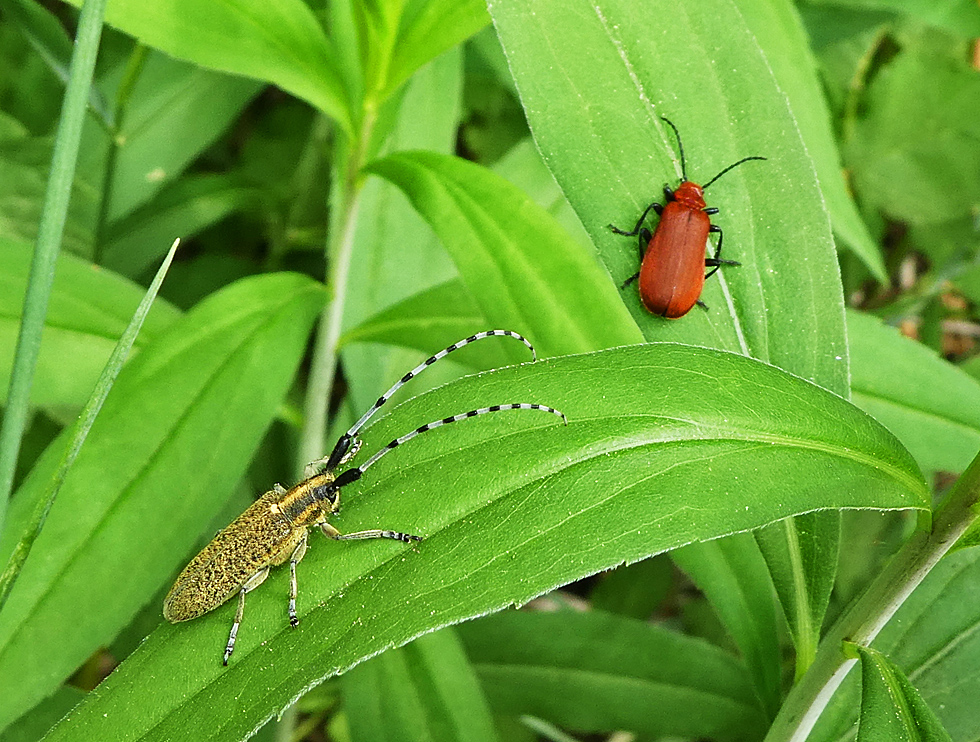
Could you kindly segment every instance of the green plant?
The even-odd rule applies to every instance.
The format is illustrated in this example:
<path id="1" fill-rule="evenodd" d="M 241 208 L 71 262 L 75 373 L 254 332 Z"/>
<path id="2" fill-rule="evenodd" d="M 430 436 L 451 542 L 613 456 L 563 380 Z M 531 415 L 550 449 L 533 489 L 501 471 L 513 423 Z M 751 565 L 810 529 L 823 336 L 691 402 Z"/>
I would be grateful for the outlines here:
<path id="1" fill-rule="evenodd" d="M 980 34 L 975 7 L 948 2 L 946 13 L 767 2 L 534 2 L 434 0 L 317 3 L 239 1 L 235 3 L 112 3 L 77 175 L 32 398 L 36 410 L 0 547 L 5 560 L 62 455 L 61 423 L 79 406 L 142 293 L 139 283 L 177 235 L 197 235 L 173 268 L 137 344 L 140 353 L 123 369 L 0 616 L 0 722 L 10 740 L 48 734 L 48 739 L 245 739 L 294 702 L 303 720 L 278 725 L 282 736 L 328 717 L 333 738 L 486 739 L 625 729 L 647 738 L 802 739 L 822 709 L 812 740 L 851 736 L 860 705 L 861 737 L 888 733 L 885 718 L 906 724 L 896 735 L 976 738 L 969 685 L 977 572 L 974 548 L 938 560 L 974 522 L 980 388 L 971 376 L 880 323 L 917 317 L 925 344 L 944 339 L 943 319 L 973 320 L 969 307 L 947 303 L 949 285 L 969 299 L 976 292 L 977 74 L 966 65 L 966 39 Z M 511 413 L 462 423 L 411 442 L 344 490 L 343 531 L 380 523 L 427 536 L 420 545 L 312 543 L 302 566 L 298 629 L 283 621 L 289 570 L 278 569 L 249 599 L 247 625 L 227 669 L 217 661 L 235 601 L 184 626 L 162 624 L 161 596 L 193 551 L 276 480 L 292 482 L 412 362 L 472 332 L 496 326 L 527 334 L 543 360 L 489 341 L 459 352 L 464 369 L 498 368 L 412 396 L 366 429 L 363 457 L 419 424 L 477 406 L 526 400 L 561 408 L 570 426 Z M 57 77 L 71 48 L 55 18 L 24 0 L 3 0 L 0 33 L 16 76 L 3 81 L 0 198 L 0 357 L 10 357 L 47 161 Z M 683 130 L 690 173 L 714 172 L 748 153 L 769 159 L 730 174 L 711 191 L 734 267 L 709 280 L 700 309 L 673 323 L 649 315 L 620 283 L 636 269 L 635 247 L 606 226 L 630 223 L 680 170 L 663 114 Z M 580 613 L 566 592 L 550 593 L 558 612 L 511 611 L 460 623 L 572 584 L 594 610 Z M 928 257 L 929 270 L 902 292 L 887 291 L 887 276 L 913 252 Z M 108 656 L 125 661 L 79 703 L 78 689 Z M 864 704 L 857 704 L 858 672 L 834 694 L 843 666 L 862 657 Z M 953 488 L 926 482 L 940 472 L 965 473 Z M 862 300 L 865 312 L 845 311 L 844 287 Z M 843 154 L 860 209 L 839 169 Z M 517 94 L 538 151 L 527 140 Z"/>

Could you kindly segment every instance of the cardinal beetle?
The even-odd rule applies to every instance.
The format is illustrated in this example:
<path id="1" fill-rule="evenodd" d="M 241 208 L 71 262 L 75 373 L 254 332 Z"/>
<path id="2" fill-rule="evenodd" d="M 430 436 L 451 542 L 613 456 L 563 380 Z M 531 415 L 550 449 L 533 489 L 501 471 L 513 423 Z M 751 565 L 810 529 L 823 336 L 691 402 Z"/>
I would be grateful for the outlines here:
<path id="1" fill-rule="evenodd" d="M 340 510 L 340 488 L 360 479 L 367 469 L 394 448 L 432 429 L 472 417 L 505 410 L 536 410 L 554 414 L 567 423 L 564 414 L 554 408 L 534 403 L 513 403 L 481 408 L 428 423 L 392 441 L 359 466 L 338 470 L 352 459 L 360 446 L 359 431 L 398 389 L 438 360 L 470 343 L 489 337 L 505 336 L 520 340 L 534 354 L 534 347 L 522 336 L 510 330 L 492 330 L 474 334 L 440 351 L 403 376 L 338 440 L 331 454 L 307 465 L 304 480 L 288 490 L 277 484 L 224 529 L 186 566 L 165 598 L 163 609 L 164 617 L 174 623 L 192 619 L 212 610 L 237 594 L 238 605 L 223 657 L 226 666 L 234 648 L 244 609 L 245 595 L 265 581 L 271 568 L 288 561 L 290 566 L 290 592 L 288 610 L 291 626 L 298 626 L 296 567 L 306 553 L 308 528 L 317 526 L 326 537 L 334 540 L 391 539 L 407 543 L 421 540 L 421 536 L 389 530 L 373 529 L 342 534 L 327 521 Z"/>
<path id="2" fill-rule="evenodd" d="M 624 231 L 610 224 L 609 228 L 616 234 L 639 237 L 640 271 L 623 283 L 622 289 L 638 278 L 641 302 L 652 313 L 670 319 L 680 318 L 689 312 L 695 303 L 705 306 L 699 299 L 705 280 L 716 272 L 721 265 L 740 265 L 735 261 L 720 259 L 723 237 L 722 229 L 710 222 L 710 216 L 719 213 L 719 208 L 707 207 L 702 193 L 723 175 L 744 162 L 767 159 L 759 156 L 746 157 L 725 168 L 703 186 L 688 180 L 682 142 L 676 126 L 664 116 L 660 118 L 674 130 L 680 152 L 683 180 L 675 191 L 664 185 L 665 206 L 655 202 L 646 208 L 632 231 Z M 652 209 L 661 218 L 653 233 L 641 226 Z M 712 258 L 704 258 L 709 233 L 716 233 L 720 236 Z M 705 275 L 705 266 L 712 269 Z"/>

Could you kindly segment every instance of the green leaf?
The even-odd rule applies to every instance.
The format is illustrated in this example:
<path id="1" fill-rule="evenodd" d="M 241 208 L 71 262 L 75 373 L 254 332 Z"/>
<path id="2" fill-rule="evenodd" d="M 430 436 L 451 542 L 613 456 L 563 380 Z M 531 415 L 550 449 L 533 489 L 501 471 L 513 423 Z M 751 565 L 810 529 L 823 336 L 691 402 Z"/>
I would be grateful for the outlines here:
<path id="1" fill-rule="evenodd" d="M 934 51 L 923 39 L 913 39 L 905 49 L 881 69 L 871 85 L 864 103 L 866 114 L 856 122 L 854 136 L 847 149 L 849 164 L 853 169 L 855 184 L 867 209 L 880 211 L 894 218 L 920 225 L 935 223 L 968 216 L 980 198 L 980 152 L 975 144 L 980 136 L 980 120 L 976 115 L 976 101 L 980 95 L 980 79 L 965 61 Z"/>
<path id="2" fill-rule="evenodd" d="M 0 140 L 0 169 L 3 173 L 0 183 L 0 232 L 4 239 L 32 243 L 36 240 L 53 151 L 53 139 L 21 136 Z M 91 251 L 98 204 L 95 190 L 76 176 L 72 186 L 68 209 L 63 231 L 62 250 L 88 255 Z"/>
<path id="3" fill-rule="evenodd" d="M 742 262 L 740 267 L 723 269 L 707 283 L 703 298 L 711 311 L 693 311 L 679 322 L 667 322 L 641 308 L 634 288 L 620 293 L 647 339 L 679 340 L 746 353 L 814 381 L 844 396 L 848 380 L 841 286 L 835 250 L 816 175 L 785 98 L 736 6 L 727 0 L 680 4 L 668 1 L 605 0 L 599 4 L 564 0 L 499 0 L 489 6 L 539 150 L 596 246 L 615 288 L 637 270 L 637 240 L 612 234 L 609 223 L 630 228 L 649 203 L 662 198 L 663 184 L 676 185 L 681 173 L 673 134 L 659 116 L 670 118 L 683 136 L 688 176 L 703 183 L 740 157 L 765 156 L 769 161 L 748 163 L 725 176 L 709 190 L 709 204 L 722 210 L 713 220 L 725 230 L 725 257 Z"/>
<path id="4" fill-rule="evenodd" d="M 344 707 L 353 740 L 430 740 L 434 742 L 492 742 L 497 739 L 489 709 L 474 671 L 453 628 L 448 628 L 423 636 L 402 648 L 389 651 L 360 665 L 343 678 Z"/>
<path id="5" fill-rule="evenodd" d="M 76 421 L 67 432 L 63 455 L 46 488 L 25 526 L 21 530 L 20 538 L 12 550 L 10 558 L 0 577 L 0 611 L 2 611 L 11 591 L 59 493 L 104 403 L 133 347 L 135 341 L 170 267 L 180 241 L 175 240 L 141 300 L 128 324 L 115 345 L 109 358 Z"/>
<path id="6" fill-rule="evenodd" d="M 164 0 L 148 5 L 138 0 L 116 0 L 107 9 L 106 22 L 146 44 L 173 56 L 205 67 L 272 83 L 308 102 L 336 120 L 341 127 L 350 131 L 351 114 L 332 49 L 312 10 L 301 0 L 278 0 L 274 4 L 255 0 L 232 0 L 222 3 L 187 3 L 180 0 Z"/>
<path id="7" fill-rule="evenodd" d="M 390 307 L 416 292 L 453 277 L 456 270 L 429 226 L 410 205 L 395 186 L 380 179 L 369 179 L 361 192 L 344 315 L 344 327 L 352 327 L 378 312 L 388 312 Z M 463 77 L 462 52 L 457 50 L 444 55 L 413 77 L 398 102 L 397 113 L 383 151 L 418 148 L 447 153 L 452 153 L 459 124 Z M 346 342 L 341 355 L 352 403 L 359 410 L 371 405 L 381 392 L 421 359 L 417 354 L 401 349 L 384 349 Z M 445 347 L 470 333 L 461 333 L 439 347 Z M 451 364 L 435 372 L 433 377 L 450 370 Z M 400 341 L 389 344 L 405 347 L 412 347 Z M 362 339 L 366 342 L 388 342 L 384 340 Z M 498 352 L 497 358 L 506 360 L 507 356 Z"/>
<path id="8" fill-rule="evenodd" d="M 424 352 L 432 353 L 485 327 L 487 322 L 461 280 L 453 279 L 412 295 L 369 318 L 343 336 L 343 344 L 359 342 L 380 343 L 416 348 Z M 474 346 L 474 351 L 483 346 Z"/>
<path id="9" fill-rule="evenodd" d="M 514 604 L 591 573 L 690 543 L 759 527 L 789 515 L 827 508 L 928 508 L 929 494 L 911 458 L 888 432 L 841 398 L 767 365 L 736 355 L 672 343 L 621 347 L 586 355 L 561 357 L 468 377 L 407 401 L 366 431 L 362 458 L 419 424 L 473 408 L 519 400 L 555 405 L 569 417 L 567 428 L 543 413 L 515 412 L 485 417 L 419 438 L 378 463 L 360 482 L 345 489 L 343 515 L 334 522 L 342 532 L 377 527 L 411 530 L 427 537 L 416 549 L 390 542 L 314 543 L 300 569 L 299 629 L 290 629 L 284 615 L 289 570 L 277 569 L 262 588 L 251 593 L 236 651 L 228 668 L 221 668 L 221 655 L 235 606 L 229 602 L 210 615 L 186 624 L 160 627 L 87 701 L 52 733 L 50 741 L 94 733 L 132 739 L 175 739 L 191 734 L 206 720 L 212 739 L 240 739 L 291 702 L 300 692 L 374 654 L 433 629 Z M 720 394 L 705 395 L 706 379 Z"/>
<path id="10" fill-rule="evenodd" d="M 848 331 L 851 344 L 853 401 L 892 431 L 915 457 L 924 472 L 962 472 L 972 460 L 980 446 L 980 384 L 966 373 L 941 358 L 932 350 L 903 336 L 895 329 L 868 315 L 853 311 L 848 313 Z"/>
<path id="11" fill-rule="evenodd" d="M 709 644 L 653 625 L 600 612 L 580 613 L 569 611 L 550 613 L 508 611 L 460 626 L 459 632 L 495 712 L 502 715 L 533 714 L 580 732 L 610 732 L 623 729 L 654 738 L 670 736 L 724 740 L 759 739 L 765 731 L 765 721 L 744 668 L 732 656 Z"/>
<path id="12" fill-rule="evenodd" d="M 489 23 L 485 2 L 481 0 L 430 0 L 422 3 L 413 3 L 415 11 L 402 19 L 390 64 L 383 98 L 387 97 L 399 87 L 421 67 L 447 50 L 460 44 Z"/>
<path id="13" fill-rule="evenodd" d="M 850 8 L 858 10 L 887 10 L 902 14 L 914 19 L 933 24 L 950 32 L 969 38 L 980 36 L 980 12 L 973 0 L 815 0 L 816 4 L 842 8 Z"/>
<path id="14" fill-rule="evenodd" d="M 70 473 L 0 618 L 0 727 L 5 726 L 53 691 L 90 653 L 109 642 L 159 589 L 197 541 L 201 529 L 227 499 L 275 413 L 304 350 L 309 329 L 324 301 L 321 286 L 295 274 L 273 274 L 235 284 L 198 306 L 124 368 Z M 59 460 L 63 442 L 50 446 L 12 502 L 9 523 L 0 548 L 5 559 Z"/>
<path id="15" fill-rule="evenodd" d="M 231 214 L 254 204 L 260 199 L 259 190 L 242 185 L 236 180 L 224 175 L 199 175 L 181 178 L 158 193 L 156 198 L 111 225 L 102 252 L 100 265 L 128 276 L 138 276 L 157 260 L 165 244 L 165 239 L 177 235 L 187 239 Z"/>
<path id="16" fill-rule="evenodd" d="M 253 80 L 233 75 L 221 74 L 173 59 L 160 52 L 148 55 L 130 94 L 119 130 L 113 134 L 112 146 L 119 147 L 111 184 L 109 220 L 118 220 L 148 201 L 166 185 L 171 183 L 221 135 L 226 131 L 263 87 Z M 110 142 L 105 130 L 89 122 L 85 140 L 85 159 L 89 180 L 100 185 L 105 171 L 105 158 Z M 165 241 L 168 245 L 174 238 L 183 235 L 173 234 Z M 123 76 L 124 68 L 118 68 L 114 76 Z M 107 85 L 118 86 L 118 79 L 112 79 Z"/>
<path id="17" fill-rule="evenodd" d="M 593 240 L 616 285 L 637 271 L 637 241 L 611 233 L 609 224 L 630 227 L 651 201 L 661 199 L 663 183 L 675 185 L 682 174 L 673 133 L 660 117 L 670 118 L 684 138 L 687 175 L 701 183 L 745 156 L 766 156 L 767 162 L 748 162 L 711 187 L 709 205 L 722 209 L 712 220 L 726 231 L 726 258 L 740 261 L 741 266 L 723 269 L 707 283 L 703 297 L 711 311 L 696 311 L 676 322 L 667 322 L 643 309 L 633 289 L 621 293 L 646 339 L 679 340 L 740 352 L 769 362 L 846 396 L 848 389 L 848 365 L 839 271 L 828 218 L 814 168 L 785 96 L 738 9 L 730 0 L 708 0 L 680 5 L 667 0 L 639 3 L 623 0 L 570 4 L 565 0 L 538 0 L 532 3 L 499 0 L 490 8 L 539 150 Z M 819 565 L 820 574 L 833 574 L 834 563 Z M 792 561 L 779 568 L 792 574 L 797 566 Z M 796 562 L 815 564 L 816 553 Z M 796 574 L 791 584 L 803 584 L 805 576 Z M 782 553 L 794 552 L 789 542 Z"/>
<path id="18" fill-rule="evenodd" d="M 459 339 L 484 330 L 491 324 L 483 315 L 461 280 L 457 278 L 418 293 L 378 313 L 344 335 L 341 343 L 380 343 L 414 349 L 425 355 L 430 355 L 453 344 Z M 509 354 L 499 345 L 480 343 L 452 357 L 457 363 L 475 369 L 491 368 L 508 364 Z"/>
<path id="19" fill-rule="evenodd" d="M 601 575 L 595 587 L 589 594 L 589 604 L 596 610 L 644 621 L 648 620 L 659 606 L 669 598 L 674 586 L 674 570 L 670 560 L 663 556 L 656 556 L 636 563 L 620 566 Z"/>
<path id="20" fill-rule="evenodd" d="M 860 722 L 857 738 L 858 742 L 952 742 L 952 738 L 901 670 L 881 653 L 871 648 L 854 645 L 861 658 L 862 676 L 862 696 Z"/>
<path id="21" fill-rule="evenodd" d="M 810 45 L 795 6 L 784 0 L 752 0 L 739 3 L 738 8 L 763 50 L 781 89 L 786 93 L 796 122 L 813 162 L 835 231 L 854 252 L 878 281 L 887 284 L 889 279 L 878 247 L 868 230 L 847 190 L 838 150 L 831 125 L 831 114 L 824 95 L 824 89 Z"/>
<path id="22" fill-rule="evenodd" d="M 779 706 L 781 691 L 781 651 L 778 640 L 778 616 L 773 597 L 773 583 L 759 548 L 749 534 L 737 534 L 731 537 L 708 542 L 692 544 L 672 552 L 671 556 L 680 568 L 689 573 L 697 586 L 706 596 L 739 648 L 765 715 L 769 719 L 773 718 Z"/>
<path id="23" fill-rule="evenodd" d="M 528 335 L 543 356 L 591 350 L 642 340 L 607 276 L 587 250 L 573 240 L 548 213 L 515 187 L 485 168 L 459 159 L 420 151 L 393 155 L 369 165 L 368 170 L 388 179 L 403 189 L 417 210 L 427 219 L 451 254 L 463 280 L 485 318 L 494 326 L 511 328 Z"/>
<path id="24" fill-rule="evenodd" d="M 841 527 L 840 514 L 831 512 L 809 513 L 789 521 L 781 522 L 755 532 L 754 536 L 767 564 L 797 651 L 796 676 L 800 677 L 814 659 L 825 615 L 835 583 Z"/>
<path id="25" fill-rule="evenodd" d="M 118 338 L 128 323 L 144 292 L 143 288 L 111 272 L 96 269 L 88 262 L 62 252 L 58 258 L 31 394 L 32 405 L 43 407 L 53 406 L 80 407 L 88 397 Z M 0 237 L 0 379 L 0 389 L 6 394 L 33 247 Z M 147 347 L 180 317 L 180 312 L 159 297 L 148 315 L 135 345 L 137 349 Z"/>
<path id="26" fill-rule="evenodd" d="M 32 48 L 61 82 L 63 85 L 67 84 L 73 45 L 63 25 L 51 11 L 33 0 L 3 0 L 2 4 L 6 20 L 10 22 L 24 34 Z M 105 121 L 109 117 L 105 100 L 96 88 L 92 87 L 89 92 L 89 104 Z"/>
<path id="27" fill-rule="evenodd" d="M 976 712 L 975 700 L 980 692 L 980 675 L 975 671 L 980 663 L 980 636 L 976 606 L 980 593 L 980 549 L 965 549 L 949 555 L 940 561 L 884 628 L 874 643 L 874 648 L 883 654 L 909 678 L 929 707 L 935 710 L 941 722 L 954 740 L 967 740 L 980 738 L 980 717 Z M 854 740 L 854 728 L 861 703 L 861 676 L 853 671 L 830 702 L 810 737 L 813 742 Z"/>

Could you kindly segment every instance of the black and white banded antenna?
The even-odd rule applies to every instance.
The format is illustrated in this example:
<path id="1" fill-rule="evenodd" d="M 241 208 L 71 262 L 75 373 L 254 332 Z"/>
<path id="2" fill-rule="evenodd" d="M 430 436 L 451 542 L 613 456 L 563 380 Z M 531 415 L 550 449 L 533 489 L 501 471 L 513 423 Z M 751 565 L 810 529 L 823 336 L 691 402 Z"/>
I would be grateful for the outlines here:
<path id="1" fill-rule="evenodd" d="M 536 351 L 530 342 L 517 332 L 506 330 L 491 330 L 474 334 L 455 343 L 431 356 L 406 374 L 381 395 L 372 407 L 343 435 L 339 438 L 330 456 L 320 470 L 332 470 L 338 467 L 349 455 L 352 446 L 355 442 L 357 433 L 401 387 L 428 367 L 453 352 L 469 344 L 488 337 L 505 336 L 519 340 L 532 352 L 532 361 L 536 359 Z M 467 413 L 464 417 L 473 415 Z"/>
<path id="2" fill-rule="evenodd" d="M 565 425 L 569 424 L 563 412 L 545 405 L 530 403 L 501 404 L 477 409 L 428 423 L 390 442 L 360 466 L 344 470 L 327 488 L 332 492 L 361 478 L 365 471 L 390 451 L 421 434 L 439 427 L 473 417 L 489 413 L 510 410 L 535 410 L 547 412 L 560 417 Z"/>

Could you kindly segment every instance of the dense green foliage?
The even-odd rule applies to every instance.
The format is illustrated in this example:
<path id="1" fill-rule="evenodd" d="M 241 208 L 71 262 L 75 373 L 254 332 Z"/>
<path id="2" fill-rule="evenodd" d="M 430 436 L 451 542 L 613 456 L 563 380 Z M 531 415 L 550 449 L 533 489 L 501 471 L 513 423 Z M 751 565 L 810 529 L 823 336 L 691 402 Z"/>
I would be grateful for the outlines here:
<path id="1" fill-rule="evenodd" d="M 174 237 L 184 238 L 175 262 L 0 614 L 0 740 L 241 740 L 257 733 L 343 740 L 528 740 L 624 730 L 646 740 L 977 739 L 979 562 L 972 507 L 980 497 L 974 458 L 980 443 L 980 367 L 970 357 L 980 301 L 980 80 L 970 40 L 980 37 L 980 11 L 972 0 L 701 0 L 596 0 L 376 0 L 109 1 L 101 40 L 78 40 L 79 53 L 99 51 L 92 89 L 60 111 L 79 17 L 74 7 L 0 0 L 0 381 L 5 409 L 30 408 L 9 508 L 0 508 L 0 558 L 5 562 L 47 496 L 77 416 Z M 344 489 L 340 531 L 382 527 L 423 534 L 422 543 L 328 542 L 316 533 L 299 569 L 298 628 L 287 625 L 288 568 L 277 569 L 250 597 L 232 663 L 220 664 L 235 601 L 185 625 L 162 619 L 161 598 L 185 562 L 254 497 L 296 476 L 413 364 L 462 337 L 491 327 L 517 330 L 535 343 L 537 361 L 511 339 L 485 339 L 425 371 L 365 429 L 357 463 L 419 424 L 487 405 L 522 402 L 559 407 L 569 420 L 514 410 L 459 423 L 412 440 Z M 706 193 L 733 265 L 707 281 L 701 308 L 674 322 L 648 314 L 624 279 L 637 270 L 637 241 L 611 233 L 608 224 L 628 225 L 681 174 L 676 142 L 662 115 L 680 128 L 690 178 L 703 181 L 745 155 L 766 157 L 729 173 Z M 42 333 L 33 384 L 7 399 L 21 317 L 45 307 L 24 298 L 36 245 L 59 248 L 38 226 L 56 184 L 70 200 Z M 77 165 L 51 156 L 76 121 L 83 121 Z"/>

